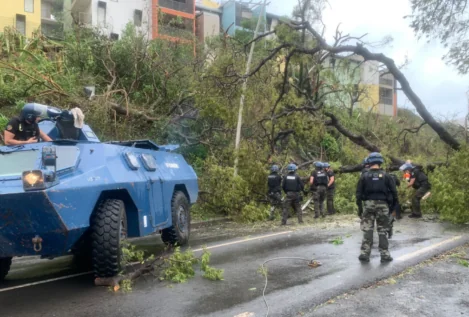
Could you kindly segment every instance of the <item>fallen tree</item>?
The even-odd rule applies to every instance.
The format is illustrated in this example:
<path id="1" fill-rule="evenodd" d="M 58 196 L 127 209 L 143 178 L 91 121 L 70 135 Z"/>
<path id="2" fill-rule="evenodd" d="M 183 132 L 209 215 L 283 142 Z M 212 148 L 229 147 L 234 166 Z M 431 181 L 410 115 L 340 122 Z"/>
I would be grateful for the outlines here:
<path id="1" fill-rule="evenodd" d="M 413 90 L 404 74 L 400 70 L 392 59 L 383 54 L 370 52 L 364 45 L 359 42 L 354 45 L 347 45 L 347 41 L 361 39 L 348 36 L 342 36 L 338 30 L 334 45 L 329 45 L 321 35 L 311 27 L 310 22 L 298 23 L 292 22 L 287 26 L 294 31 L 308 31 L 316 41 L 314 47 L 309 48 L 297 43 L 280 40 L 280 44 L 273 48 L 268 56 L 261 60 L 248 76 L 254 76 L 271 61 L 287 52 L 285 60 L 284 78 L 279 97 L 270 115 L 261 121 L 277 120 L 294 112 L 302 112 L 309 113 L 315 116 L 324 116 L 328 118 L 325 122 L 326 126 L 333 127 L 341 134 L 356 144 L 371 152 L 382 152 L 381 148 L 372 143 L 363 136 L 355 133 L 343 126 L 335 114 L 324 109 L 324 94 L 320 94 L 322 82 L 317 79 L 321 76 L 318 70 L 310 79 L 309 83 L 316 86 L 309 89 L 303 89 L 295 85 L 288 79 L 291 65 L 291 60 L 295 57 L 308 56 L 317 61 L 322 62 L 325 55 L 333 56 L 345 53 L 355 54 L 363 57 L 364 61 L 376 61 L 383 64 L 401 85 L 401 89 L 412 103 L 424 121 L 418 129 L 407 129 L 408 132 L 418 132 L 422 126 L 427 125 L 433 129 L 444 143 L 454 150 L 459 150 L 461 146 L 458 140 L 452 135 L 430 114 L 421 100 Z M 295 89 L 305 100 L 304 105 L 299 107 L 286 106 L 281 113 L 275 113 L 277 107 L 286 95 L 286 91 L 290 88 Z M 391 165 L 390 170 L 397 170 L 406 160 L 390 155 Z M 361 165 L 354 166 L 342 166 L 339 172 L 346 173 L 361 171 Z M 444 163 L 436 163 L 425 166 L 430 169 Z M 256 40 L 264 38 L 260 36 Z"/>

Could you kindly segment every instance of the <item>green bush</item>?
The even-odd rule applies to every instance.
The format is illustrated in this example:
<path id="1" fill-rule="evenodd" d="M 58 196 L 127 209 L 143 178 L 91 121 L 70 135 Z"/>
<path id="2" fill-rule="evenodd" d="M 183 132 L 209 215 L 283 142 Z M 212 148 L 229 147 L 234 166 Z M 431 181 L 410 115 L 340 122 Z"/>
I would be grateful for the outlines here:
<path id="1" fill-rule="evenodd" d="M 334 200 L 335 209 L 342 214 L 353 214 L 357 213 L 357 208 L 355 195 L 356 193 L 356 189 L 359 177 L 359 173 L 354 173 L 350 174 L 336 174 L 336 190 Z"/>
<path id="2" fill-rule="evenodd" d="M 469 162 L 468 158 L 469 152 L 467 148 L 455 153 L 450 159 L 448 167 L 442 167 L 435 169 L 434 173 L 429 173 L 429 177 L 432 187 L 431 191 L 432 195 L 428 199 L 423 205 L 429 209 L 440 214 L 441 219 L 448 220 L 455 223 L 465 223 L 469 222 Z"/>
<path id="3" fill-rule="evenodd" d="M 220 166 L 215 159 L 212 157 L 205 162 L 202 174 L 200 178 L 200 196 L 201 206 L 206 212 L 238 217 L 241 211 L 250 201 L 250 194 L 247 182 L 242 177 L 238 176 L 234 177 L 233 172 L 233 168 Z"/>

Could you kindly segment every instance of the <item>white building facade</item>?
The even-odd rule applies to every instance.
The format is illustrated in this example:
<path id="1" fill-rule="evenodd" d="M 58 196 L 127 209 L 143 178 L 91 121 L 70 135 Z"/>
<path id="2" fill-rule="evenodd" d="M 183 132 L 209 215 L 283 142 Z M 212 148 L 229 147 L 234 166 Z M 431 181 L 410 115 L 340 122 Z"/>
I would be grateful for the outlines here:
<path id="1" fill-rule="evenodd" d="M 71 7 L 71 14 L 75 23 L 81 25 L 95 27 L 99 29 L 106 35 L 113 39 L 119 39 L 128 23 L 132 23 L 142 32 L 151 38 L 151 21 L 152 9 L 151 11 L 152 0 L 134 0 L 130 1 L 126 0 L 73 0 Z"/>

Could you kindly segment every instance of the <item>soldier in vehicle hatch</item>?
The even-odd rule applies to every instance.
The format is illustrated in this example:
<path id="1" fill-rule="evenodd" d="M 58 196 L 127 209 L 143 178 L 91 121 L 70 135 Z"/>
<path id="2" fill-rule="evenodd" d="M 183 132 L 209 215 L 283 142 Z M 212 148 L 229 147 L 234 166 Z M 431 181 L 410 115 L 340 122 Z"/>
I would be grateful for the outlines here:
<path id="1" fill-rule="evenodd" d="M 5 145 L 19 145 L 26 144 L 35 143 L 39 142 L 39 138 L 46 142 L 53 141 L 49 136 L 39 129 L 38 122 L 40 118 L 40 113 L 34 109 L 34 105 L 28 104 L 22 109 L 20 117 L 15 117 L 10 120 L 5 128 L 4 135 L 4 139 Z"/>
<path id="2" fill-rule="evenodd" d="M 370 169 L 361 175 L 357 185 L 356 196 L 357 201 L 363 201 L 364 205 L 363 212 L 358 214 L 361 219 L 361 229 L 364 232 L 359 260 L 363 262 L 369 262 L 373 238 L 374 224 L 376 220 L 379 240 L 379 249 L 381 257 L 381 262 L 388 262 L 393 260 L 388 249 L 389 245 L 387 234 L 389 229 L 389 215 L 390 206 L 394 206 L 397 200 L 397 191 L 393 179 L 380 168 L 385 161 L 380 153 L 371 153 L 366 161 L 370 164 Z"/>
<path id="3" fill-rule="evenodd" d="M 328 182 L 329 184 L 329 178 L 327 172 L 323 168 L 323 163 L 319 162 L 315 163 L 316 170 L 312 172 L 310 179 L 310 184 L 316 187 L 316 190 L 314 194 L 314 206 L 315 214 L 314 218 L 318 218 L 320 213 L 322 217 L 325 217 L 324 208 L 324 202 L 326 197 Z"/>
<path id="4" fill-rule="evenodd" d="M 297 166 L 294 164 L 289 164 L 287 167 L 288 174 L 283 177 L 282 187 L 286 195 L 283 205 L 283 210 L 282 225 L 286 225 L 288 217 L 289 208 L 293 207 L 297 214 L 299 223 L 303 223 L 302 214 L 300 203 L 302 199 L 302 193 L 304 189 L 304 185 L 300 177 L 296 174 Z"/>
<path id="5" fill-rule="evenodd" d="M 273 165 L 271 168 L 271 173 L 268 177 L 268 196 L 271 204 L 270 215 L 269 220 L 274 220 L 275 216 L 275 209 L 281 206 L 282 198 L 281 189 L 282 191 L 282 178 L 278 171 L 280 170 L 278 165 Z"/>

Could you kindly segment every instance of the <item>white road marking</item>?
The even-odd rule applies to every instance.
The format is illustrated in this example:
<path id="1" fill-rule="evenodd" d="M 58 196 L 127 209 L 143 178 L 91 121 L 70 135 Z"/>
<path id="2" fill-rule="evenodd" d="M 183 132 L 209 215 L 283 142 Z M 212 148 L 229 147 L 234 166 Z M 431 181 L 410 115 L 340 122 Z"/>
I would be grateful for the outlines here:
<path id="1" fill-rule="evenodd" d="M 267 235 L 260 236 L 246 239 L 242 240 L 239 240 L 227 243 L 220 244 L 206 247 L 205 249 L 213 249 L 222 247 L 227 246 L 244 243 L 247 242 L 276 236 L 283 235 L 294 232 L 292 231 L 286 231 L 284 232 L 283 232 Z M 197 252 L 205 250 L 203 249 L 205 248 L 201 248 L 193 250 L 193 252 Z"/>
<path id="2" fill-rule="evenodd" d="M 462 238 L 462 236 L 456 236 L 454 237 L 435 244 L 425 247 L 421 249 L 404 255 L 397 258 L 396 260 L 399 261 L 405 261 L 434 249 L 441 246 L 458 240 Z"/>
<path id="3" fill-rule="evenodd" d="M 5 292 L 14 290 L 22 288 L 29 287 L 42 284 L 49 283 L 61 280 L 68 279 L 93 273 L 94 272 L 85 272 L 61 277 L 41 281 L 30 283 L 25 284 L 7 288 L 0 289 L 0 292 Z M 294 231 L 287 231 L 273 234 L 260 236 L 252 238 L 234 241 L 229 243 L 220 244 L 207 247 L 206 249 L 211 249 L 237 244 L 243 243 L 256 240 L 282 235 L 293 232 Z M 203 250 L 203 248 L 193 250 L 193 252 L 198 252 Z M 130 264 L 133 265 L 141 263 L 139 262 L 135 262 Z"/>
<path id="4" fill-rule="evenodd" d="M 22 288 L 29 287 L 42 284 L 48 283 L 61 280 L 68 279 L 80 276 L 87 275 L 92 273 L 94 272 L 82 272 L 84 273 L 80 273 L 61 277 L 46 280 L 25 284 L 7 288 L 0 289 L 0 293 L 3 292 L 9 291 Z"/>
<path id="5" fill-rule="evenodd" d="M 0 293 L 37 285 L 44 284 L 86 275 L 94 273 L 90 271 L 56 278 L 25 284 L 7 288 L 0 289 Z M 457 236 L 452 238 L 421 249 L 417 251 L 412 252 L 402 256 L 396 259 L 396 261 L 402 261 L 407 260 L 422 254 L 438 247 L 460 239 L 463 237 L 461 236 Z M 240 244 L 248 242 L 276 236 L 288 234 L 294 231 L 286 231 L 273 234 L 266 235 L 245 239 L 206 247 L 205 249 L 213 249 L 233 245 Z M 199 252 L 204 250 L 204 248 L 194 249 L 193 252 Z"/>

